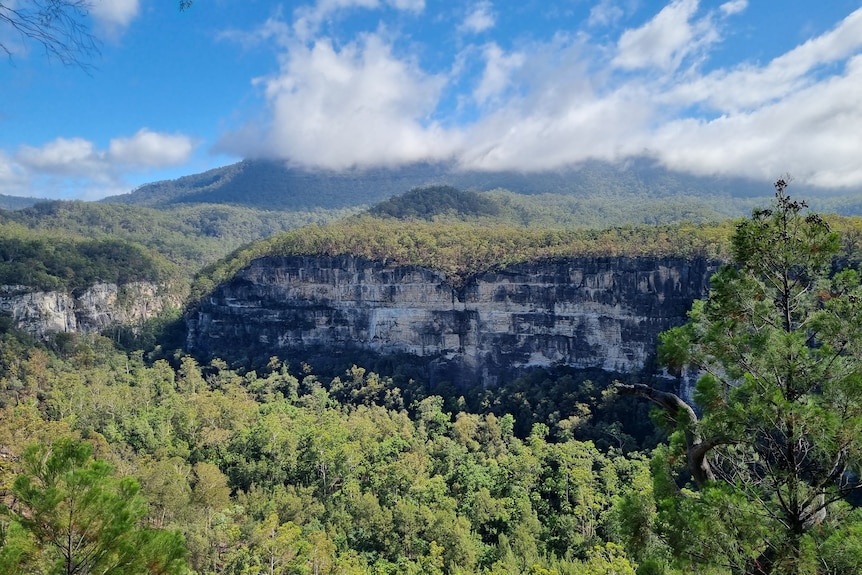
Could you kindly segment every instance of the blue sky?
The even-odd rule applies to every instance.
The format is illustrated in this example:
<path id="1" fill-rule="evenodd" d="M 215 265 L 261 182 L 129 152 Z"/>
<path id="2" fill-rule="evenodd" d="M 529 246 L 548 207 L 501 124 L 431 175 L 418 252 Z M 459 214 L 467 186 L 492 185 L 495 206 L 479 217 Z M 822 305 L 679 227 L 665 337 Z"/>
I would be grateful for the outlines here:
<path id="1" fill-rule="evenodd" d="M 281 3 L 261 0 L 197 0 L 191 9 L 180 13 L 174 0 L 93 0 L 87 23 L 100 41 L 100 54 L 89 59 L 90 70 L 65 66 L 0 24 L 0 42 L 11 55 L 0 63 L 0 190 L 1 194 L 90 199 L 126 192 L 143 183 L 189 174 L 252 157 L 278 157 L 297 165 L 342 169 L 426 160 L 450 160 L 465 168 L 534 171 L 573 165 L 589 159 L 620 161 L 645 155 L 670 168 L 700 174 L 742 175 L 770 181 L 786 173 L 810 187 L 862 187 L 862 1 L 780 0 L 675 1 L 619 0 L 483 0 L 467 2 L 428 0 L 325 0 Z M 29 0 L 1 0 L 0 7 L 24 6 Z"/>

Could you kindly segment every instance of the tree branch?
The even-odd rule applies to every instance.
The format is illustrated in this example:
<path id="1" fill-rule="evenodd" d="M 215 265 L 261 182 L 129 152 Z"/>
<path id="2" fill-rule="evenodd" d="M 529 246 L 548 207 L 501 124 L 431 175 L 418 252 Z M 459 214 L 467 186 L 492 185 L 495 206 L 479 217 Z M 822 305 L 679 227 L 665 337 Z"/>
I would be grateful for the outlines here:
<path id="1" fill-rule="evenodd" d="M 670 419 L 684 430 L 687 447 L 687 466 L 696 484 L 700 487 L 711 481 L 715 481 L 716 477 L 708 460 L 707 455 L 711 450 L 719 445 L 726 444 L 727 440 L 718 438 L 702 439 L 697 429 L 698 418 L 692 407 L 675 394 L 658 390 L 643 384 L 625 384 L 618 382 L 614 385 L 619 395 L 630 395 L 645 398 L 655 403 L 664 409 Z"/>

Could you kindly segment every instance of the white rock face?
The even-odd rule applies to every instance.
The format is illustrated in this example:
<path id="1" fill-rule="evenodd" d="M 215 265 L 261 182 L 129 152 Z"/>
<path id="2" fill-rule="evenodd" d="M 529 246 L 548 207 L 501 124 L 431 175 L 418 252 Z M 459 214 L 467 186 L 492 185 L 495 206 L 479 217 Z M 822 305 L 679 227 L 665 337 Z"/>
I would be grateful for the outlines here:
<path id="1" fill-rule="evenodd" d="M 705 296 L 716 262 L 639 258 L 579 258 L 516 265 L 504 270 L 482 274 L 457 291 L 438 272 L 416 267 L 395 267 L 350 257 L 298 257 L 262 257 L 219 288 L 188 317 L 188 347 L 199 353 L 230 358 L 240 355 L 286 355 L 295 350 L 365 350 L 380 354 L 407 353 L 476 367 L 486 372 L 556 364 L 621 372 L 641 371 L 653 357 L 659 332 L 683 323 L 693 300 Z"/>
<path id="2" fill-rule="evenodd" d="M 30 291 L 26 286 L 0 286 L 0 312 L 8 313 L 20 328 L 39 338 L 43 338 L 54 332 L 80 332 L 87 333 L 98 332 L 114 324 L 136 325 L 156 315 L 167 305 L 180 305 L 179 297 L 167 295 L 164 287 L 142 281 L 121 286 L 105 283 L 96 284 L 79 293 Z"/>

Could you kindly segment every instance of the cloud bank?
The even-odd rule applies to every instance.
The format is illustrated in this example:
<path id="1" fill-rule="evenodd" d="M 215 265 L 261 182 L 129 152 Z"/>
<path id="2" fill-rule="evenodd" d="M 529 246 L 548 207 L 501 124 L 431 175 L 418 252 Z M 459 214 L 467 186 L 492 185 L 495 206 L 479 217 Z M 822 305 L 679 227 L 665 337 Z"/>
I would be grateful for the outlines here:
<path id="1" fill-rule="evenodd" d="M 547 37 L 507 45 L 476 36 L 496 27 L 496 6 L 486 0 L 469 5 L 452 28 L 459 34 L 458 48 L 448 68 L 423 67 L 421 43 L 402 41 L 407 32 L 385 25 L 383 11 L 396 11 L 428 19 L 423 1 L 322 0 L 292 13 L 292 21 L 268 24 L 269 36 L 282 52 L 280 70 L 256 81 L 265 102 L 265 117 L 224 135 L 216 147 L 244 157 L 273 156 L 301 165 L 339 169 L 424 160 L 452 159 L 465 168 L 539 170 L 575 165 L 589 159 L 619 160 L 646 155 L 664 166 L 703 175 L 720 174 L 770 179 L 790 170 L 797 179 L 816 186 L 862 186 L 858 157 L 862 127 L 862 9 L 853 12 L 829 30 L 765 62 L 747 61 L 717 67 L 711 58 L 748 8 L 747 0 L 733 0 L 710 7 L 697 0 L 673 0 L 640 25 L 619 30 L 608 39 L 595 39 L 590 30 L 622 21 L 631 2 L 596 1 L 582 30 L 558 31 Z M 374 26 L 347 38 L 322 31 L 322 23 L 357 10 L 382 13 Z M 462 89 L 455 112 L 447 108 L 447 95 Z M 446 122 L 447 114 L 467 120 Z"/>
<path id="2" fill-rule="evenodd" d="M 193 140 L 186 135 L 157 133 L 144 128 L 131 136 L 112 139 L 106 149 L 100 149 L 91 141 L 81 138 L 58 138 L 39 147 L 22 145 L 11 155 L 0 153 L 0 190 L 9 195 L 31 195 L 34 189 L 49 190 L 51 197 L 61 196 L 72 190 L 77 197 L 79 189 L 85 190 L 83 195 L 88 199 L 95 199 L 113 194 L 126 193 L 129 188 L 126 178 L 130 175 L 182 164 L 189 160 L 195 148 Z"/>
<path id="3" fill-rule="evenodd" d="M 168 167 L 184 166 L 199 147 L 236 158 L 279 158 L 298 166 L 344 169 L 395 165 L 421 161 L 448 161 L 465 169 L 535 171 L 570 167 L 589 160 L 623 161 L 644 156 L 666 167 L 700 175 L 746 176 L 767 182 L 789 171 L 798 182 L 821 187 L 862 187 L 859 153 L 862 141 L 862 7 L 821 31 L 783 49 L 740 55 L 750 11 L 763 7 L 745 0 L 670 0 L 659 5 L 633 0 L 524 3 L 482 0 L 460 3 L 428 3 L 424 0 L 317 0 L 289 8 L 276 8 L 260 26 L 212 33 L 214 38 L 238 43 L 245 54 L 262 50 L 278 59 L 271 73 L 251 79 L 255 108 L 210 119 L 214 126 L 231 126 L 206 146 L 191 136 L 143 129 L 109 139 L 70 136 L 0 150 L 0 194 L 96 198 L 129 191 L 129 182 Z M 96 0 L 91 14 L 104 31 L 124 31 L 142 17 L 140 0 Z M 568 13 L 578 13 L 581 20 L 566 19 Z"/>

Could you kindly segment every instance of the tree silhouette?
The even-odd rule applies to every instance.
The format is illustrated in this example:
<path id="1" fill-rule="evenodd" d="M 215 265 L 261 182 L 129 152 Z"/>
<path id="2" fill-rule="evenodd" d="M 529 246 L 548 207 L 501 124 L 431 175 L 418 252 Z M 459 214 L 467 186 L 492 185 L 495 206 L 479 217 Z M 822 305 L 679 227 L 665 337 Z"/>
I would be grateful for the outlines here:
<path id="1" fill-rule="evenodd" d="M 0 0 L 0 31 L 4 28 L 9 29 L 18 35 L 24 43 L 34 42 L 40 45 L 48 57 L 58 59 L 62 64 L 89 68 L 89 60 L 99 54 L 99 43 L 91 29 L 89 19 L 89 10 L 92 4 L 91 0 L 31 0 L 9 1 Z M 0 35 L 0 51 L 5 52 L 11 59 L 15 50 L 8 41 L 3 41 L 4 36 Z M 179 0 L 178 5 L 181 12 L 192 6 L 192 0 Z"/>

